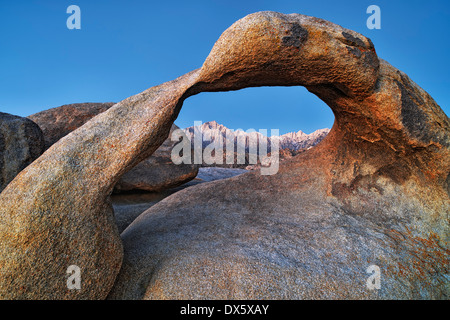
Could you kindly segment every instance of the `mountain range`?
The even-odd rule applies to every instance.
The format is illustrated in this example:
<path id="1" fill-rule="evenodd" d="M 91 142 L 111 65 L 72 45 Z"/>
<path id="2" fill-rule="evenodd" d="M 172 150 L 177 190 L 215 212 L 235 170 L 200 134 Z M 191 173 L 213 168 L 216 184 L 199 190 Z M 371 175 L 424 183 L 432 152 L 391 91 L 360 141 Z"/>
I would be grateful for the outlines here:
<path id="1" fill-rule="evenodd" d="M 196 127 L 200 131 L 197 132 L 202 132 L 203 136 L 202 147 L 204 148 L 218 137 L 222 137 L 222 142 L 224 146 L 226 142 L 225 138 L 233 138 L 235 145 L 240 144 L 240 145 L 244 144 L 245 149 L 248 153 L 250 147 L 250 143 L 252 140 L 256 142 L 261 141 L 258 139 L 266 139 L 269 152 L 272 139 L 278 139 L 280 149 L 284 150 L 288 149 L 293 152 L 307 149 L 316 145 L 325 138 L 325 136 L 329 133 L 330 129 L 326 128 L 317 130 L 310 134 L 307 134 L 301 131 L 287 133 L 283 135 L 268 137 L 259 132 L 247 132 L 240 130 L 232 130 L 214 121 L 208 121 L 197 127 L 193 126 L 183 129 L 193 145 L 194 143 L 194 133 Z"/>

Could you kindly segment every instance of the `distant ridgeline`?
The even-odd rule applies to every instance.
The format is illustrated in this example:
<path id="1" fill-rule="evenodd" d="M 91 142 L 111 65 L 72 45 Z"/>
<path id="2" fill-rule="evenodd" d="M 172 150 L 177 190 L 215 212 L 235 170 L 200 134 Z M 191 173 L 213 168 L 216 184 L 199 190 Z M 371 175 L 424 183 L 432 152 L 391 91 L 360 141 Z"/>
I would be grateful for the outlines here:
<path id="1" fill-rule="evenodd" d="M 248 159 L 249 154 L 256 153 L 262 138 L 267 142 L 262 145 L 267 146 L 267 152 L 270 153 L 273 139 L 277 139 L 279 148 L 280 161 L 290 158 L 308 149 L 313 147 L 323 140 L 330 131 L 328 128 L 317 130 L 311 134 L 307 134 L 301 131 L 288 133 L 280 136 L 266 136 L 259 132 L 247 132 L 240 130 L 232 130 L 214 121 L 209 121 L 197 126 L 193 126 L 183 129 L 191 142 L 192 148 L 194 148 L 194 135 L 198 133 L 202 134 L 202 148 L 205 148 L 217 139 L 222 139 L 221 144 L 224 150 L 223 155 L 224 159 L 223 164 L 216 163 L 212 164 L 203 163 L 203 166 L 230 167 L 244 168 L 252 164 Z M 226 139 L 232 139 L 234 147 L 235 160 L 233 164 L 226 163 L 225 159 L 229 151 L 226 147 Z M 240 163 L 237 160 L 237 154 L 240 149 L 245 151 L 245 163 Z M 256 143 L 253 149 L 251 143 Z M 213 150 L 212 155 L 215 155 Z"/>

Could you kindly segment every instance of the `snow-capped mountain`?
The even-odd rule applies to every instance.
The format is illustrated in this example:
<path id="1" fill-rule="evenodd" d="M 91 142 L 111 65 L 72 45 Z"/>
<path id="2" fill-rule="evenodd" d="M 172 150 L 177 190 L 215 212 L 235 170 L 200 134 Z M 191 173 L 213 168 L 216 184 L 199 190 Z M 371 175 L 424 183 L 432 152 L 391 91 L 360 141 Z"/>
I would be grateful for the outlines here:
<path id="1" fill-rule="evenodd" d="M 307 149 L 316 145 L 325 138 L 325 136 L 329 133 L 330 129 L 320 129 L 310 134 L 307 134 L 301 131 L 288 133 L 280 136 L 267 137 L 259 132 L 252 132 L 248 133 L 241 130 L 233 130 L 229 129 L 223 125 L 219 124 L 215 121 L 204 122 L 201 126 L 194 127 L 194 125 L 183 130 L 194 145 L 194 133 L 200 132 L 203 136 L 202 142 L 202 146 L 205 147 L 220 136 L 225 147 L 226 139 L 232 139 L 236 145 L 244 145 L 246 151 L 249 151 L 251 141 L 258 143 L 259 139 L 266 139 L 268 148 L 270 148 L 271 143 L 271 139 L 278 139 L 280 149 L 288 149 L 292 151 L 297 151 L 303 149 Z"/>

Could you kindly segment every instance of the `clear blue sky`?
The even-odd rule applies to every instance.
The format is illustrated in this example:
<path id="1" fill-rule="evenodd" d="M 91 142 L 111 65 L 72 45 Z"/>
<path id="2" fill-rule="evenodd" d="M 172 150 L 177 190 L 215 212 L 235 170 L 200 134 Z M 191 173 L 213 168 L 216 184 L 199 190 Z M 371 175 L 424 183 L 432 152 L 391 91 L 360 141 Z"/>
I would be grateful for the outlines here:
<path id="1" fill-rule="evenodd" d="M 234 22 L 250 13 L 265 10 L 271 10 L 286 13 L 300 13 L 326 19 L 370 37 L 375 45 L 379 56 L 406 73 L 423 88 L 428 91 L 448 115 L 450 80 L 448 54 L 450 50 L 448 35 L 450 28 L 450 4 L 447 0 L 409 1 L 348 0 L 240 1 L 210 0 L 206 1 L 82 0 L 22 0 L 0 0 L 0 111 L 25 116 L 50 108 L 69 103 L 119 101 L 153 86 L 175 78 L 187 72 L 200 67 L 220 34 Z M 223 93 L 204 93 L 187 99 L 176 123 L 182 127 L 193 125 L 194 120 L 206 121 L 215 120 L 233 129 L 265 129 L 278 128 L 283 133 L 302 130 L 308 133 L 320 128 L 331 127 L 334 119 L 332 112 L 324 103 L 301 87 L 289 88 L 253 88 Z M 380 6 L 382 13 L 382 30 L 368 30 L 366 8 L 372 4 Z M 66 26 L 68 15 L 65 10 L 71 3 L 81 7 L 81 30 L 68 30 Z"/>

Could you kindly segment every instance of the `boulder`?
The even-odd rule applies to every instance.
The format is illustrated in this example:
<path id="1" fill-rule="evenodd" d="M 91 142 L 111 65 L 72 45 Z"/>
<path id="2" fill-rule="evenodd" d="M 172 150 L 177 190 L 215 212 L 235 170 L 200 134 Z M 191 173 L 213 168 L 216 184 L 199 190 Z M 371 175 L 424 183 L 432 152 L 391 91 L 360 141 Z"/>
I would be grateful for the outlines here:
<path id="1" fill-rule="evenodd" d="M 111 198 L 114 210 L 116 220 L 119 231 L 121 233 L 142 213 L 149 208 L 168 196 L 185 188 L 201 183 L 223 179 L 226 179 L 247 172 L 247 170 L 242 169 L 209 167 L 207 168 L 199 168 L 197 177 L 193 180 L 176 187 L 157 192 L 135 192 L 117 193 L 113 194 Z"/>
<path id="2" fill-rule="evenodd" d="M 45 110 L 29 116 L 27 118 L 37 123 L 43 132 L 45 141 L 45 147 L 46 149 L 71 132 L 81 126 L 95 116 L 107 110 L 114 105 L 113 101 L 108 103 L 81 103 L 69 104 L 58 107 Z"/>
<path id="3" fill-rule="evenodd" d="M 14 179 L 16 175 L 43 153 L 44 149 L 44 140 L 42 131 L 34 122 L 26 118 L 0 112 L 0 192 L 5 188 L 8 183 Z"/>
<path id="4" fill-rule="evenodd" d="M 201 68 L 124 100 L 94 118 L 62 139 L 19 174 L 0 195 L 0 298 L 93 298 L 136 299 L 242 298 L 251 299 L 448 299 L 448 232 L 450 152 L 449 119 L 429 95 L 404 74 L 379 58 L 371 41 L 362 35 L 321 19 L 295 14 L 286 15 L 273 12 L 258 12 L 239 20 L 222 34 Z M 166 139 L 185 99 L 199 92 L 237 90 L 247 87 L 302 85 L 327 103 L 335 114 L 335 124 L 325 139 L 317 146 L 281 163 L 277 174 L 262 175 L 256 170 L 228 179 L 204 183 L 184 189 L 160 201 L 138 217 L 121 235 L 124 251 L 123 261 L 120 241 L 111 210 L 109 196 L 121 175 L 154 152 Z M 62 284 L 68 263 L 82 269 L 82 290 L 69 290 Z"/>

